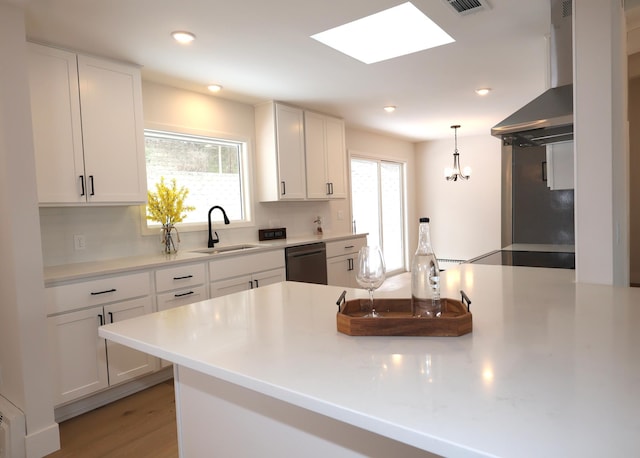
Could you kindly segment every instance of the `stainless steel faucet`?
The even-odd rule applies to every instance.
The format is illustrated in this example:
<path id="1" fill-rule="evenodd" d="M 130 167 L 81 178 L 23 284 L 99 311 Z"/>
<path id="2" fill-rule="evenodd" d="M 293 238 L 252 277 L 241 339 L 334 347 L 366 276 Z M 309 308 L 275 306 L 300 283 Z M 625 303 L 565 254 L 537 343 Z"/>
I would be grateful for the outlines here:
<path id="1" fill-rule="evenodd" d="M 211 215 L 213 210 L 218 209 L 222 212 L 224 220 L 224 224 L 228 225 L 230 222 L 225 211 L 222 207 L 216 205 L 210 208 L 208 214 L 208 248 L 213 248 L 215 244 L 220 242 L 219 237 L 216 231 L 215 233 L 216 239 L 213 238 L 212 226 Z"/>

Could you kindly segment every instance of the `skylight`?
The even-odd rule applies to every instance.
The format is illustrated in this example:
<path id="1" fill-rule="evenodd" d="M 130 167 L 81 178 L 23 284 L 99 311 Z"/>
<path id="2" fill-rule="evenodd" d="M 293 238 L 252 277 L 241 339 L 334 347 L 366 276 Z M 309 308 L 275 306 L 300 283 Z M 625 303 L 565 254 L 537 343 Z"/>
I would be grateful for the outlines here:
<path id="1" fill-rule="evenodd" d="M 450 43 L 456 41 L 410 2 L 397 6 L 311 36 L 326 45 L 367 64 L 375 63 Z"/>

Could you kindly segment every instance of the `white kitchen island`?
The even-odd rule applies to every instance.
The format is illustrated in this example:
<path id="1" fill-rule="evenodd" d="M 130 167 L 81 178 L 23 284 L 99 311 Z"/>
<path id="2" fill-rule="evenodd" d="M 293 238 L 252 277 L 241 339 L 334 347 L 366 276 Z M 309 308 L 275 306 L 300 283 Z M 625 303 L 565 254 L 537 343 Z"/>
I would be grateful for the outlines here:
<path id="1" fill-rule="evenodd" d="M 640 449 L 640 289 L 574 284 L 574 270 L 470 265 L 447 270 L 442 280 L 444 296 L 457 297 L 461 288 L 472 298 L 473 333 L 458 337 L 352 337 L 336 332 L 336 300 L 343 288 L 286 282 L 100 327 L 101 336 L 174 362 L 180 448 L 182 457 L 219 456 L 389 456 L 402 457 L 440 455 L 448 456 L 557 457 L 637 456 Z M 409 297 L 408 282 L 397 278 L 379 296 Z M 365 297 L 365 291 L 348 290 L 347 298 Z"/>

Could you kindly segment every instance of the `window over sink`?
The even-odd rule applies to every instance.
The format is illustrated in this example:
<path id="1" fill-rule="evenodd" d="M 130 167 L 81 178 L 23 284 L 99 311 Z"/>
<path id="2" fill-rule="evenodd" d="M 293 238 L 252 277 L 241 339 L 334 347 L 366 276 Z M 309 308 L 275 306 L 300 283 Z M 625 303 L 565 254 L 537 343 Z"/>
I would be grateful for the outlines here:
<path id="1" fill-rule="evenodd" d="M 223 206 L 232 224 L 250 222 L 247 161 L 246 143 L 212 137 L 146 129 L 145 134 L 145 148 L 147 179 L 147 189 L 155 191 L 160 178 L 164 177 L 166 182 L 175 178 L 179 187 L 184 186 L 190 191 L 184 204 L 194 206 L 195 210 L 187 213 L 186 218 L 180 224 L 180 230 L 202 230 L 207 223 L 208 211 L 213 205 Z M 212 216 L 213 222 L 222 222 L 222 212 L 214 212 Z M 159 227 L 159 223 L 147 221 L 147 227 L 152 228 Z"/>

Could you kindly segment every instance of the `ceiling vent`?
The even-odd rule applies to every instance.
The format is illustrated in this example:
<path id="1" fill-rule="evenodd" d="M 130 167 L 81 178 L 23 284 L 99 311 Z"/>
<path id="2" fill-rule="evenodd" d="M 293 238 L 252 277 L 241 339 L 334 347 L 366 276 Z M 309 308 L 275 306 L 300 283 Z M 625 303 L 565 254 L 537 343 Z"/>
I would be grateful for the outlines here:
<path id="1" fill-rule="evenodd" d="M 486 10 L 488 10 L 490 7 L 486 0 L 444 0 L 447 4 L 451 6 L 458 14 L 465 15 Z"/>

